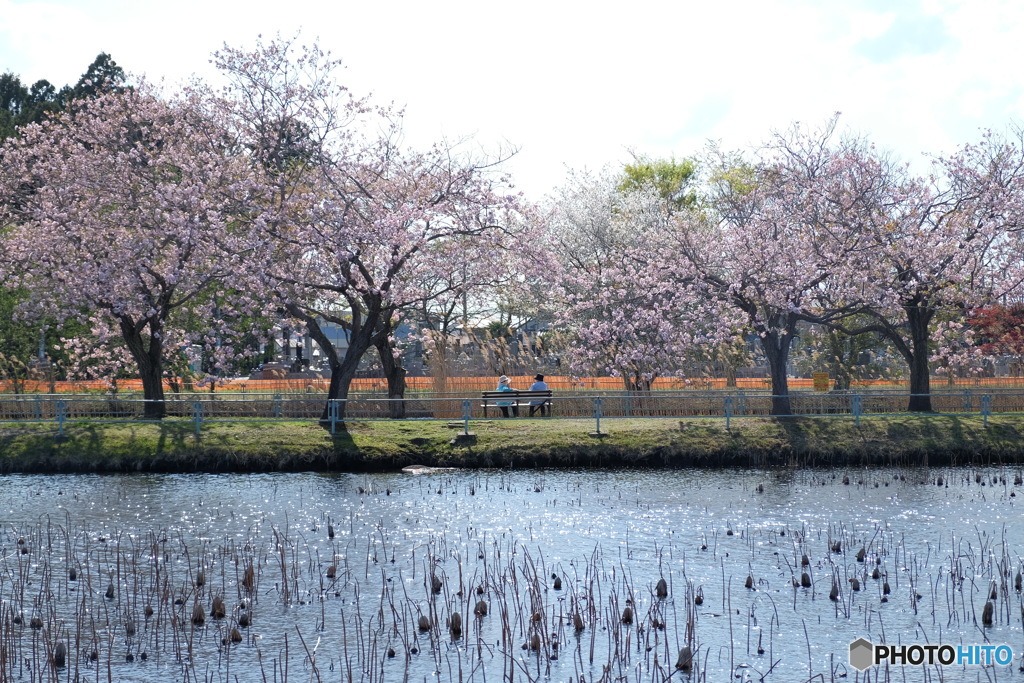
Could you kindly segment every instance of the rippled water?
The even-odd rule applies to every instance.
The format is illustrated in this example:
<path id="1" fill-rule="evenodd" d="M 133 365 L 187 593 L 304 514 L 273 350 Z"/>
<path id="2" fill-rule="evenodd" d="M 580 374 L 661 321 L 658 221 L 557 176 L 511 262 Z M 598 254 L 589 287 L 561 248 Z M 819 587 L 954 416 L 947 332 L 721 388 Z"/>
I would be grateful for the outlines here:
<path id="1" fill-rule="evenodd" d="M 70 650 L 58 680 L 170 681 L 316 681 L 687 680 L 674 666 L 691 621 L 697 668 L 692 680 L 834 680 L 1021 680 L 1023 602 L 1013 583 L 1024 554 L 1024 487 L 1014 484 L 1018 469 L 941 469 L 926 470 L 746 471 L 499 471 L 364 475 L 324 474 L 77 476 L 10 476 L 0 478 L 3 680 L 53 680 L 45 659 L 58 640 Z M 1015 652 L 1010 667 L 871 669 L 867 678 L 847 665 L 848 642 L 863 636 L 877 643 L 1007 643 Z M 993 626 L 981 626 L 981 615 L 994 579 L 998 585 Z M 227 606 L 224 619 L 211 618 L 212 600 L 220 595 Z M 457 611 L 465 624 L 457 636 L 446 628 Z M 203 625 L 190 623 L 196 603 L 207 613 Z M 812 588 L 793 588 L 804 570 L 813 580 Z M 658 600 L 655 584 L 665 577 L 670 594 Z M 243 584 L 247 565 L 255 570 L 251 591 Z M 480 600 L 488 604 L 487 616 L 473 615 Z M 627 605 L 635 613 L 631 624 L 620 621 Z M 420 615 L 431 619 L 432 629 L 418 630 Z M 833 584 L 841 588 L 837 601 L 828 599 Z M 229 643 L 234 627 L 243 640 Z"/>

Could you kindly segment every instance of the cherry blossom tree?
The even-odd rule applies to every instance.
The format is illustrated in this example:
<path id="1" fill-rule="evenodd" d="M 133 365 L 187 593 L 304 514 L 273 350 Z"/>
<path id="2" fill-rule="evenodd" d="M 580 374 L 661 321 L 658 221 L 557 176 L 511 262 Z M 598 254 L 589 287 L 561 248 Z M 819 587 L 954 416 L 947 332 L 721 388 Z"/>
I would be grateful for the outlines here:
<path id="1" fill-rule="evenodd" d="M 772 385 L 772 414 L 791 415 L 787 370 L 790 352 L 802 324 L 836 322 L 860 310 L 860 298 L 849 296 L 846 284 L 865 250 L 864 239 L 836 224 L 835 215 L 857 216 L 867 211 L 867 201 L 874 196 L 879 177 L 859 162 L 860 140 L 835 140 L 835 120 L 816 131 L 798 126 L 779 134 L 754 155 L 726 152 L 712 145 L 700 161 L 704 180 L 695 202 L 676 213 L 666 241 L 653 243 L 655 256 L 662 265 L 657 279 L 666 283 L 666 293 L 677 299 L 675 310 L 700 311 L 700 319 L 717 328 L 717 333 L 705 333 L 704 339 L 723 339 L 737 333 L 755 335 L 767 362 Z M 647 284 L 645 291 L 660 291 Z"/>
<path id="2" fill-rule="evenodd" d="M 937 375 L 945 375 L 947 383 L 952 386 L 958 376 L 976 376 L 983 372 L 985 362 L 991 360 L 976 342 L 974 331 L 966 321 L 961 319 L 939 321 L 935 324 L 931 335 L 935 351 L 929 360 Z"/>
<path id="3" fill-rule="evenodd" d="M 400 313 L 437 294 L 424 286 L 431 271 L 456 267 L 470 258 L 485 263 L 507 250 L 508 227 L 514 224 L 515 197 L 496 192 L 479 168 L 464 167 L 442 155 L 393 155 L 385 168 L 375 167 L 360 183 L 361 191 L 353 211 L 332 202 L 311 213 L 304 241 L 317 247 L 303 252 L 301 269 L 269 271 L 277 280 L 289 313 L 303 321 L 319 343 L 318 320 L 332 320 L 349 331 L 349 345 L 345 358 L 338 359 L 327 353 L 332 369 L 330 398 L 344 398 L 360 358 L 380 334 L 387 334 Z M 394 394 L 400 387 L 388 386 Z"/>
<path id="4" fill-rule="evenodd" d="M 587 302 L 605 303 L 616 292 L 639 304 L 636 313 L 619 300 L 582 328 L 592 339 L 582 347 L 591 355 L 602 347 L 595 341 L 605 339 L 617 350 L 624 348 L 622 334 L 634 341 L 650 334 L 649 343 L 635 345 L 635 363 L 678 364 L 687 346 L 725 340 L 737 334 L 754 334 L 768 363 L 772 386 L 772 413 L 778 415 L 791 415 L 787 371 L 790 350 L 802 324 L 836 322 L 860 310 L 863 301 L 846 286 L 867 251 L 864 237 L 844 227 L 864 218 L 886 179 L 860 152 L 863 142 L 852 139 L 836 140 L 834 120 L 817 131 L 798 126 L 779 134 L 753 156 L 726 152 L 713 145 L 701 159 L 702 182 L 695 197 L 681 205 L 649 204 L 646 211 L 609 205 L 580 212 L 593 235 L 614 235 L 623 218 L 644 216 L 646 221 L 633 237 L 600 238 L 609 245 L 605 250 L 617 265 L 625 258 L 631 267 L 618 266 L 605 272 L 606 280 L 587 295 Z M 634 192 L 628 195 L 633 202 L 643 196 Z"/>
<path id="5" fill-rule="evenodd" d="M 144 84 L 131 89 L 98 95 L 58 118 L 23 128 L 21 139 L 8 140 L 2 151 L 4 163 L 0 173 L 0 201 L 10 226 L 4 239 L 5 253 L 2 266 L 6 280 L 29 291 L 28 310 L 59 319 L 86 315 L 92 323 L 95 347 L 104 348 L 111 339 L 119 339 L 136 365 L 143 384 L 146 418 L 159 418 L 165 415 L 163 373 L 167 359 L 194 339 L 176 320 L 177 316 L 199 315 L 214 330 L 220 323 L 212 311 L 221 289 L 236 279 L 241 258 L 252 248 L 247 207 L 254 193 L 247 162 L 233 150 L 228 131 L 203 113 L 198 98 L 185 94 L 166 100 Z M 241 295 L 232 305 L 243 309 L 258 303 L 251 295 Z"/>
<path id="6" fill-rule="evenodd" d="M 677 225 L 667 199 L 654 187 L 624 183 L 619 175 L 606 171 L 598 175 L 577 173 L 554 201 L 549 224 L 557 252 L 562 255 L 559 289 L 562 307 L 555 318 L 559 329 L 568 339 L 568 358 L 575 374 L 607 374 L 622 378 L 626 391 L 647 391 L 657 376 L 680 373 L 689 351 L 713 340 L 720 329 L 720 310 L 707 308 L 705 301 L 683 295 L 693 283 L 681 282 L 673 258 Z"/>
<path id="7" fill-rule="evenodd" d="M 1024 148 L 1019 134 L 1006 138 L 989 133 L 977 144 L 965 145 L 953 155 L 935 160 L 935 172 L 927 178 L 912 177 L 901 167 L 880 181 L 886 187 L 860 221 L 837 214 L 835 221 L 866 244 L 866 257 L 858 261 L 857 273 L 850 273 L 849 282 L 864 304 L 862 311 L 872 322 L 854 327 L 839 326 L 846 333 L 874 332 L 885 337 L 902 356 L 910 370 L 910 411 L 931 411 L 930 362 L 952 363 L 964 353 L 949 346 L 949 329 L 937 329 L 938 322 L 963 319 L 967 311 L 986 305 L 1018 290 L 1021 282 L 1021 233 L 1024 204 Z"/>
<path id="8" fill-rule="evenodd" d="M 568 261 L 566 322 L 574 320 L 578 330 L 577 356 L 589 365 L 609 354 L 615 361 L 603 363 L 607 371 L 640 381 L 627 381 L 627 388 L 639 388 L 666 368 L 679 368 L 689 352 L 745 334 L 756 335 L 769 366 L 773 392 L 772 413 L 791 415 L 787 371 L 790 349 L 801 324 L 838 320 L 856 311 L 860 301 L 836 295 L 828 306 L 821 305 L 828 293 L 843 291 L 839 283 L 864 245 L 855 234 L 837 229 L 830 214 L 861 212 L 875 178 L 853 162 L 857 141 L 833 141 L 833 121 L 817 132 L 798 127 L 777 137 L 753 157 L 711 147 L 697 165 L 703 178 L 695 193 L 673 192 L 688 201 L 671 201 L 656 184 L 622 192 L 624 184 L 611 177 L 602 188 L 561 203 L 562 222 L 576 232 L 564 248 Z M 831 195 L 839 204 L 822 201 Z M 706 349 L 695 356 L 707 357 Z"/>
<path id="9" fill-rule="evenodd" d="M 249 52 L 225 47 L 214 59 L 229 80 L 218 101 L 253 150 L 252 158 L 266 174 L 274 195 L 265 213 L 269 248 L 263 268 L 266 286 L 288 316 L 302 323 L 322 350 L 332 373 L 328 399 L 344 399 L 363 355 L 377 344 L 385 346 L 399 312 L 429 295 L 423 286 L 429 271 L 450 268 L 468 259 L 491 259 L 508 240 L 518 199 L 490 171 L 490 166 L 460 157 L 450 145 L 439 144 L 423 152 L 407 151 L 401 144 L 400 112 L 354 97 L 335 80 L 341 63 L 317 48 L 278 39 Z M 334 347 L 322 327 L 326 321 L 345 329 L 349 343 L 343 353 Z"/>
<path id="10" fill-rule="evenodd" d="M 699 330 L 700 321 L 718 320 L 719 336 L 739 327 L 756 335 L 770 369 L 774 415 L 791 414 L 786 367 L 800 325 L 825 325 L 844 334 L 878 333 L 907 361 L 911 379 L 910 410 L 929 410 L 929 360 L 949 363 L 961 354 L 942 342 L 951 336 L 936 329 L 937 320 L 956 320 L 966 310 L 1017 290 L 1021 281 L 1021 170 L 1024 166 L 1020 140 L 990 137 L 937 162 L 938 177 L 921 179 L 862 139 L 837 136 L 835 118 L 817 131 L 798 126 L 777 135 L 753 156 L 710 149 L 700 163 L 704 182 L 694 198 L 681 206 L 626 207 L 643 195 L 616 194 L 608 181 L 602 189 L 576 193 L 561 202 L 556 224 L 572 238 L 562 243 L 571 277 L 566 279 L 569 301 L 562 321 L 577 328 L 576 358 L 614 373 L 641 377 L 680 362 L 680 355 L 693 338 L 679 337 L 681 330 Z M 701 340 L 715 339 L 716 334 L 702 331 Z M 617 361 L 600 360 L 611 353 Z"/>
<path id="11" fill-rule="evenodd" d="M 454 335 L 469 332 L 475 323 L 501 316 L 510 301 L 526 301 L 525 293 L 532 292 L 530 285 L 539 279 L 538 272 L 546 272 L 550 254 L 541 246 L 541 221 L 529 211 L 530 207 L 513 198 L 510 206 L 504 213 L 502 234 L 481 242 L 477 234 L 457 235 L 426 246 L 421 255 L 421 264 L 406 270 L 401 277 L 403 290 L 411 294 L 391 316 L 383 320 L 374 339 L 388 385 L 389 399 L 403 398 L 405 386 L 402 356 L 394 335 L 402 319 L 419 330 L 405 341 L 430 342 L 433 362 L 442 362 L 444 350 Z M 404 404 L 393 400 L 390 405 L 392 417 L 399 417 Z M 443 383 L 446 372 L 433 375 Z"/>

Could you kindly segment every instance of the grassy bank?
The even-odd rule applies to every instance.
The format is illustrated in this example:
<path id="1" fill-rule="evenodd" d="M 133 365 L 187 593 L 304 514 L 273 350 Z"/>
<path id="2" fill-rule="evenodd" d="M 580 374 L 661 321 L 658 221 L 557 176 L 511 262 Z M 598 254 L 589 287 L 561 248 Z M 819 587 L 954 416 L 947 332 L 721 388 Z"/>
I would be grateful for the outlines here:
<path id="1" fill-rule="evenodd" d="M 655 420 L 651 419 L 606 420 L 601 426 L 610 433 L 599 438 L 589 435 L 594 426 L 591 420 L 501 420 L 471 423 L 475 443 L 452 444 L 458 431 L 436 421 L 354 423 L 334 437 L 314 423 L 263 422 L 207 424 L 197 437 L 190 422 L 166 420 L 162 423 L 89 423 L 69 426 L 63 439 L 49 426 L 0 425 L 0 472 L 153 472 L 311 470 L 390 470 L 413 464 L 466 467 L 713 466 L 831 466 L 869 464 L 961 464 L 1024 463 L 1024 417 L 993 417 L 985 428 L 979 416 L 888 416 L 862 418 L 858 428 L 852 419 L 734 419 L 728 431 L 722 419 Z"/>

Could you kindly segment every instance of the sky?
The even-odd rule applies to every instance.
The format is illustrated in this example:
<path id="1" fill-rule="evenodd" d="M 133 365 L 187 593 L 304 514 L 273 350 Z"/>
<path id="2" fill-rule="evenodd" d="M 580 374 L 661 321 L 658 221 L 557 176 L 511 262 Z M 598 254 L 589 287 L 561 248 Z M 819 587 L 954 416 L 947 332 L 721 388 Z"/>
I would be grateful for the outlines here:
<path id="1" fill-rule="evenodd" d="M 423 146 L 440 139 L 455 141 L 493 155 L 518 150 L 505 167 L 528 197 L 539 199 L 566 181 L 567 170 L 617 167 L 639 155 L 682 158 L 698 153 L 712 140 L 729 149 L 749 149 L 797 122 L 815 127 L 841 111 L 840 130 L 866 137 L 915 165 L 926 167 L 926 154 L 941 154 L 979 138 L 983 129 L 1005 130 L 1024 121 L 1024 4 L 1016 0 L 782 0 L 579 2 L 564 0 L 481 1 L 347 0 L 178 0 L 172 4 L 133 0 L 0 0 L 0 72 L 14 72 L 28 85 L 43 77 L 58 86 L 75 83 L 99 52 L 108 52 L 126 71 L 174 86 L 192 76 L 215 79 L 209 54 L 224 45 L 253 47 L 258 36 L 300 36 L 302 42 L 317 42 L 347 65 L 340 78 L 354 93 L 405 106 L 406 141 Z"/>

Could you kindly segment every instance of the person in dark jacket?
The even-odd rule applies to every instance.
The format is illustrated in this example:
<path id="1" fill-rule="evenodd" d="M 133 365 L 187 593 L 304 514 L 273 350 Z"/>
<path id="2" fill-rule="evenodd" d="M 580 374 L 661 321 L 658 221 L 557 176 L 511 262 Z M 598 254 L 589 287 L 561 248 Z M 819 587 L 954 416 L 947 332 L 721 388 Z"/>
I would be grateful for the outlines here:
<path id="1" fill-rule="evenodd" d="M 547 399 L 538 399 L 530 402 L 529 416 L 533 417 L 538 408 L 542 417 L 549 415 L 550 407 Z M 545 391 L 549 389 L 548 385 L 544 380 L 544 374 L 536 374 L 535 381 L 530 387 L 529 391 Z"/>

